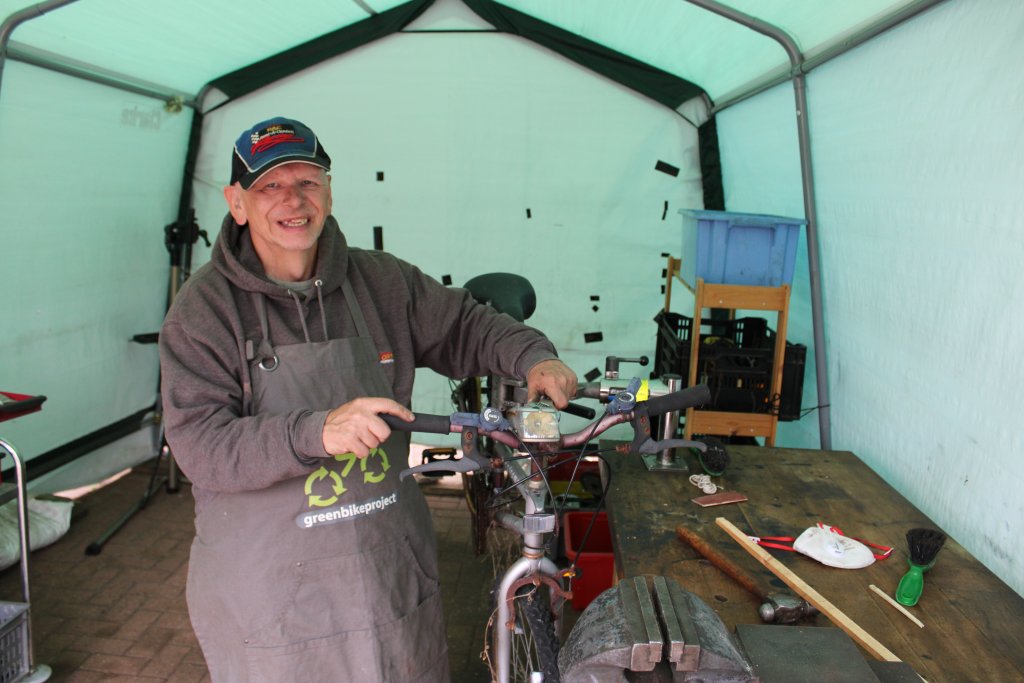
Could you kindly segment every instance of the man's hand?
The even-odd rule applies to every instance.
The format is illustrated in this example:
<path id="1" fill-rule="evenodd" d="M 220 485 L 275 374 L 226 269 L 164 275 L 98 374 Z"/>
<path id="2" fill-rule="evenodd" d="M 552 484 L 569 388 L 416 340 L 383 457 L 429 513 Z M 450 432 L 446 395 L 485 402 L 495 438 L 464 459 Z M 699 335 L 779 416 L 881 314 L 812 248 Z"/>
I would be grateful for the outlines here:
<path id="1" fill-rule="evenodd" d="M 414 419 L 413 413 L 400 404 L 390 399 L 379 398 L 359 398 L 342 405 L 329 413 L 323 428 L 322 440 L 326 452 L 331 455 L 338 455 L 351 452 L 360 458 L 367 457 L 372 449 L 377 447 L 387 439 L 391 432 L 387 424 L 379 417 L 380 413 L 391 414 L 409 422 Z"/>
<path id="2" fill-rule="evenodd" d="M 530 401 L 537 400 L 542 394 L 548 397 L 557 408 L 562 409 L 566 407 L 570 399 L 576 396 L 578 381 L 576 374 L 558 359 L 550 359 L 537 363 L 527 373 L 528 397 Z"/>

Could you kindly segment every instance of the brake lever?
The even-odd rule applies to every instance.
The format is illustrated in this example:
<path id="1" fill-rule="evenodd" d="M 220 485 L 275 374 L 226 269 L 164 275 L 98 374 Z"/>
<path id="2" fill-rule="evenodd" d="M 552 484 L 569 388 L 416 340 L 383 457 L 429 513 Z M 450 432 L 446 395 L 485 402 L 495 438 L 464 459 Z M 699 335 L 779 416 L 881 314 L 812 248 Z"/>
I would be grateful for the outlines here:
<path id="1" fill-rule="evenodd" d="M 474 471 L 480 468 L 480 464 L 472 460 L 464 458 L 450 460 L 439 460 L 405 469 L 400 474 L 400 480 L 403 480 L 409 476 L 418 473 L 442 471 L 449 472 L 466 473 Z"/>
<path id="2" fill-rule="evenodd" d="M 705 452 L 707 447 L 704 443 L 700 442 L 680 439 L 668 439 L 657 441 L 652 438 L 650 420 L 647 408 L 646 402 L 636 404 L 630 421 L 634 431 L 634 438 L 628 448 L 630 453 L 645 454 L 652 454 L 661 452 L 669 448 L 695 448 L 701 452 Z"/>
<path id="3" fill-rule="evenodd" d="M 436 461 L 403 470 L 399 476 L 401 482 L 414 473 L 445 471 L 464 473 L 472 472 L 479 469 L 485 469 L 491 466 L 490 460 L 480 453 L 476 448 L 478 428 L 472 425 L 465 425 L 461 433 L 462 458 L 454 460 Z"/>

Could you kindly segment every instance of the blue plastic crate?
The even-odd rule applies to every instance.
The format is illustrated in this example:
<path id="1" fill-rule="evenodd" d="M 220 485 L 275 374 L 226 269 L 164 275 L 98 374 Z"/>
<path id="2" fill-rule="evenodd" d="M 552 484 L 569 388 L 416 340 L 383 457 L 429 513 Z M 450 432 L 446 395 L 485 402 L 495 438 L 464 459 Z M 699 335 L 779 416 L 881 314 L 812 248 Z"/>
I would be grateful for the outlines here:
<path id="1" fill-rule="evenodd" d="M 682 277 L 693 286 L 698 277 L 709 283 L 764 286 L 779 286 L 792 283 L 800 231 L 807 220 L 768 215 L 685 209 L 678 211 L 683 217 Z"/>

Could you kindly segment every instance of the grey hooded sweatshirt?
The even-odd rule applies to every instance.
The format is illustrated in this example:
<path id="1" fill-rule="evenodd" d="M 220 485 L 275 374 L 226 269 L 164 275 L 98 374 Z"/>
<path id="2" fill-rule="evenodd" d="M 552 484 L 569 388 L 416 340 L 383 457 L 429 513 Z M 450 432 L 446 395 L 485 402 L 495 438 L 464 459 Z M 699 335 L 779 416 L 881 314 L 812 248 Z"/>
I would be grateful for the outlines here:
<path id="1" fill-rule="evenodd" d="M 210 498 L 220 493 L 258 490 L 314 470 L 318 459 L 328 456 L 322 444 L 322 429 L 329 411 L 300 409 L 282 414 L 251 414 L 251 370 L 270 349 L 263 337 L 257 311 L 259 296 L 266 300 L 270 341 L 275 345 L 325 341 L 357 334 L 340 286 L 347 278 L 362 311 L 397 402 L 410 405 L 415 367 L 427 366 L 446 376 L 458 378 L 493 373 L 523 378 L 534 364 L 557 356 L 553 347 L 541 333 L 474 301 L 465 289 L 445 287 L 415 267 L 387 253 L 349 247 L 334 218 L 330 216 L 319 239 L 314 279 L 318 284 L 303 296 L 268 279 L 254 249 L 246 226 L 238 226 L 228 214 L 212 253 L 211 262 L 198 269 L 178 293 L 159 333 L 165 434 L 176 460 L 192 483 L 197 515 Z"/>

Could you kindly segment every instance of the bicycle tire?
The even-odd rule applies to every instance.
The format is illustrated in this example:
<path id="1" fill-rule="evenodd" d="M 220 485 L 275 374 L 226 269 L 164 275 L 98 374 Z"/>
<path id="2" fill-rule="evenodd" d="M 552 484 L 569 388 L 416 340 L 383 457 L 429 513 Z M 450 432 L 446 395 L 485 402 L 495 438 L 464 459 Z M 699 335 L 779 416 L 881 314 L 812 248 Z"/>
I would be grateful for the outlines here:
<path id="1" fill-rule="evenodd" d="M 470 526 L 471 538 L 473 543 L 474 555 L 478 557 L 487 552 L 487 534 L 493 519 L 493 512 L 486 504 L 491 494 L 490 487 L 490 472 L 475 471 L 470 473 L 463 473 L 462 477 L 463 489 L 470 515 Z"/>
<path id="2" fill-rule="evenodd" d="M 545 586 L 528 585 L 519 588 L 513 601 L 515 621 L 515 627 L 511 634 L 510 661 L 510 681 L 517 683 L 531 681 L 531 673 L 538 672 L 543 673 L 543 683 L 560 683 L 560 673 L 558 667 L 558 658 L 560 643 L 556 633 L 553 612 L 559 605 L 552 603 L 549 589 Z M 496 652 L 497 630 L 492 633 L 492 643 Z M 499 579 L 491 596 L 497 596 Z M 495 624 L 494 628 L 508 628 L 503 624 Z"/>

